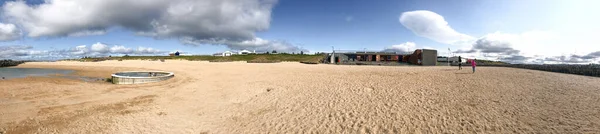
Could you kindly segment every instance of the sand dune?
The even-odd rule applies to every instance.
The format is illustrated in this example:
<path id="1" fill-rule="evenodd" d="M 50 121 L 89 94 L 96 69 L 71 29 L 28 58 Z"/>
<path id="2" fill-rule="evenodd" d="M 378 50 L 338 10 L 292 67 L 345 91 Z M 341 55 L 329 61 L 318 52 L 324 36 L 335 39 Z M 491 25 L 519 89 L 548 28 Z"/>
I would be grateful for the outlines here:
<path id="1" fill-rule="evenodd" d="M 192 62 L 188 61 L 106 61 L 102 62 L 74 62 L 26 63 L 18 67 L 35 67 L 75 69 L 78 75 L 97 77 L 109 77 L 111 72 L 129 70 L 159 70 L 175 72 L 177 77 L 164 82 L 138 85 L 116 85 L 100 82 L 85 82 L 67 79 L 45 78 L 27 78 L 0 81 L 0 128 L 9 133 L 221 133 L 420 133 L 469 133 L 473 132 L 496 133 L 600 133 L 600 78 L 511 68 L 480 67 L 474 75 L 467 69 L 460 71 L 453 67 L 400 67 L 364 66 L 308 65 L 296 63 L 250 64 L 237 62 L 225 63 Z"/>

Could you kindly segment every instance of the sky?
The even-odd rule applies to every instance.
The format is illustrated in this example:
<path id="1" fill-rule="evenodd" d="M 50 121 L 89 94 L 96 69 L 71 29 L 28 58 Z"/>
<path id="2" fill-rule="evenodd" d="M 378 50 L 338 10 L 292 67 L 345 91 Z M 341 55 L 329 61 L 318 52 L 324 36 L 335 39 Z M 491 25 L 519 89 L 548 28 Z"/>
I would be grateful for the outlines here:
<path id="1" fill-rule="evenodd" d="M 411 52 L 417 49 L 437 49 L 440 56 L 458 56 L 518 63 L 550 64 L 561 63 L 600 63 L 600 24 L 600 9 L 592 7 L 600 2 L 595 0 L 499 0 L 379 0 L 375 1 L 359 0 L 151 0 L 34 0 L 27 1 L 17 0 L 0 0 L 0 59 L 25 59 L 52 60 L 88 56 L 127 55 L 165 55 L 170 52 L 179 51 L 191 54 L 210 54 L 230 50 L 244 50 L 291 52 L 331 52 L 332 48 L 339 51 L 365 50 L 372 51 L 393 51 L 403 53 Z"/>

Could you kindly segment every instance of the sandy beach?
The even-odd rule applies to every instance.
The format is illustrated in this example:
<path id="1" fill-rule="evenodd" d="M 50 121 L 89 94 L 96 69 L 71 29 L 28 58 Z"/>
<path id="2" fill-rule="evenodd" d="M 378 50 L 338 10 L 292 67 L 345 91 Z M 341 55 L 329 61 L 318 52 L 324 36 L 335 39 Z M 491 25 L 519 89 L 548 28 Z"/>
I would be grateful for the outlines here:
<path id="1" fill-rule="evenodd" d="M 0 80 L 0 128 L 8 134 L 17 133 L 444 133 L 591 133 L 600 133 L 600 78 L 521 69 L 496 67 L 480 67 L 474 75 L 468 67 L 461 71 L 454 67 L 374 66 L 312 65 L 296 63 L 255 64 L 238 62 L 212 63 L 207 62 L 170 60 L 164 61 L 126 61 L 80 62 L 28 62 L 17 67 L 72 69 L 80 76 L 107 78 L 114 72 L 132 70 L 153 70 L 175 72 L 175 78 L 163 82 L 137 85 L 116 85 L 106 82 L 86 82 L 72 79 L 35 77 L 5 80 Z"/>

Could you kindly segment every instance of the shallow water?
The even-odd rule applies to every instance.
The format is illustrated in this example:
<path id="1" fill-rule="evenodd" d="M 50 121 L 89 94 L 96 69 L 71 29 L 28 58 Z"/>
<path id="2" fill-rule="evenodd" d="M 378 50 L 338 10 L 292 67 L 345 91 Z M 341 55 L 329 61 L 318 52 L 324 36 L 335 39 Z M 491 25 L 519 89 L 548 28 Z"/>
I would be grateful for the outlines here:
<path id="1" fill-rule="evenodd" d="M 3 79 L 22 78 L 30 76 L 46 76 L 58 74 L 61 75 L 65 75 L 74 72 L 73 70 L 65 70 L 55 69 L 37 68 L 0 68 L 0 78 L 1 80 L 3 76 L 5 78 Z"/>

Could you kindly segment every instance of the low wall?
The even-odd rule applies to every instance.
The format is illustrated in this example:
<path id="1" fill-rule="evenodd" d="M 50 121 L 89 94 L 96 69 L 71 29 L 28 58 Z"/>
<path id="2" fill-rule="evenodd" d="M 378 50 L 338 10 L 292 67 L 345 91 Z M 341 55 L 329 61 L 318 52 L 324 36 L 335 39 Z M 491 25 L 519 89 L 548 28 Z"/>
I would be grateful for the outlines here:
<path id="1" fill-rule="evenodd" d="M 539 65 L 535 64 L 515 64 L 493 65 L 483 65 L 477 64 L 477 66 L 482 66 L 503 67 L 507 67 L 518 68 L 536 70 L 552 72 L 563 73 L 581 75 L 589 76 L 600 77 L 600 65 L 595 64 L 587 65 L 579 65 L 557 64 L 543 64 Z"/>
<path id="2" fill-rule="evenodd" d="M 112 77 L 112 83 L 115 84 L 137 84 L 150 83 L 157 82 L 169 79 L 174 77 L 174 73 L 167 72 L 151 72 L 153 73 L 167 73 L 167 75 L 161 76 L 143 77 L 136 77 L 122 76 L 113 74 Z M 151 71 L 130 71 L 133 72 L 146 72 L 150 73 Z"/>

